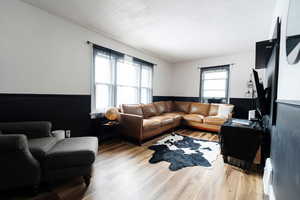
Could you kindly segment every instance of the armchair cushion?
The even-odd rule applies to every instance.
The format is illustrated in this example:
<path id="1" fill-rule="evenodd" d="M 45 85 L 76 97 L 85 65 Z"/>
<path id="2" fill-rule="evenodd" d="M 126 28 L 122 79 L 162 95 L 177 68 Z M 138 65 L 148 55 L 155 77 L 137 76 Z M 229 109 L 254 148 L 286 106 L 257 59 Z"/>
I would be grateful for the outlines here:
<path id="1" fill-rule="evenodd" d="M 47 152 L 57 143 L 57 139 L 54 137 L 43 137 L 45 138 L 41 138 L 31 139 L 28 141 L 29 149 L 32 154 L 37 160 L 41 162 L 45 159 L 46 155 Z"/>
<path id="2" fill-rule="evenodd" d="M 3 134 L 22 134 L 26 135 L 28 139 L 32 138 L 49 137 L 51 133 L 51 129 L 52 125 L 50 122 L 42 121 L 38 121 L 34 122 L 4 122 L 0 123 L 0 130 L 1 130 Z"/>
<path id="3" fill-rule="evenodd" d="M 77 137 L 73 138 L 67 138 L 59 141 L 51 150 L 47 152 L 45 163 L 44 167 L 48 170 L 62 169 L 78 167 L 83 166 L 87 166 L 92 165 L 95 160 L 97 154 L 98 148 L 98 139 L 95 137 Z"/>

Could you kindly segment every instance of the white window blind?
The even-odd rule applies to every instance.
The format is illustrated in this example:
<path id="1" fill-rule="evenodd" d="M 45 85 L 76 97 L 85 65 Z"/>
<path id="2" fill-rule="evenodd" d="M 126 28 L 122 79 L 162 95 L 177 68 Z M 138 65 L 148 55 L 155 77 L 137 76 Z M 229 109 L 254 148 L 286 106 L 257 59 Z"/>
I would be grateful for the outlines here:
<path id="1" fill-rule="evenodd" d="M 203 102 L 208 102 L 212 100 L 219 99 L 221 102 L 226 103 L 228 98 L 229 77 L 229 66 L 219 66 L 221 67 L 216 67 L 202 68 L 201 71 L 201 87 L 200 94 L 202 103 Z"/>
<path id="2" fill-rule="evenodd" d="M 104 112 L 106 108 L 114 106 L 118 107 L 119 105 L 124 104 L 148 103 L 152 102 L 152 87 L 153 65 L 149 64 L 138 59 L 126 56 L 126 59 L 122 56 L 111 53 L 105 49 L 102 51 L 94 48 L 94 60 L 93 79 L 94 79 L 92 87 L 92 112 Z"/>

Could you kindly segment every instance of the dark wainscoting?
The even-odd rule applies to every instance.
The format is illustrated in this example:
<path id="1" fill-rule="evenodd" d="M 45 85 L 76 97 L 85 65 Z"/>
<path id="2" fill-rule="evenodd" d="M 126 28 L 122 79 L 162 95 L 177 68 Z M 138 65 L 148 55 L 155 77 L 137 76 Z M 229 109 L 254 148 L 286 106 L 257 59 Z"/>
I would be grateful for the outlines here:
<path id="1" fill-rule="evenodd" d="M 243 119 L 248 119 L 248 111 L 251 110 L 255 109 L 255 102 L 253 99 L 247 98 L 230 98 L 229 103 L 235 105 L 233 117 Z M 168 100 L 175 101 L 182 101 L 199 102 L 199 97 L 187 97 L 169 96 L 153 96 L 153 101 L 170 101 Z"/>
<path id="2" fill-rule="evenodd" d="M 194 102 L 198 102 L 200 98 L 198 97 L 191 97 L 175 96 L 153 96 L 153 100 L 154 102 L 159 101 L 185 101 Z"/>
<path id="3" fill-rule="evenodd" d="M 172 96 L 153 96 L 152 100 L 154 101 L 152 102 L 163 101 L 168 101 L 173 100 Z"/>
<path id="4" fill-rule="evenodd" d="M 71 136 L 81 136 L 92 135 L 91 128 L 90 112 L 91 104 L 91 99 L 90 95 L 61 95 L 27 94 L 0 94 L 0 122 L 29 121 L 38 121 L 40 120 L 51 121 L 53 125 L 53 129 L 71 130 Z"/>
<path id="5" fill-rule="evenodd" d="M 234 112 L 233 117 L 243 119 L 248 119 L 248 111 L 256 109 L 255 100 L 250 98 L 230 98 L 229 103 L 235 106 L 234 108 Z"/>
<path id="6" fill-rule="evenodd" d="M 300 164 L 300 158 L 299 154 L 300 150 L 300 125 L 299 121 L 300 117 L 300 102 L 290 101 L 278 101 L 276 127 L 277 128 L 273 127 L 271 145 L 271 157 L 273 168 L 273 186 L 276 198 L 277 199 L 285 199 L 294 200 L 299 199 L 299 195 L 300 181 L 299 183 L 300 172 L 299 168 Z"/>

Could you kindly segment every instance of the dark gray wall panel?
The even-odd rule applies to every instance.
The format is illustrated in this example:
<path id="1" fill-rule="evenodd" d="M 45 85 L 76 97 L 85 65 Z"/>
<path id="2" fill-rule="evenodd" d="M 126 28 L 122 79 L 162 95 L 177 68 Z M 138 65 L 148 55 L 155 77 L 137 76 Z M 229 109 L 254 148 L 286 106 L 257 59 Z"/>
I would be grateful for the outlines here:
<path id="1" fill-rule="evenodd" d="M 271 156 L 273 168 L 274 169 L 273 184 L 275 195 L 278 200 L 284 199 L 291 200 L 298 200 L 300 197 L 300 103 L 294 102 L 278 102 L 277 119 L 277 124 L 275 129 L 272 133 L 271 150 Z"/>
<path id="2" fill-rule="evenodd" d="M 0 94 L 0 122 L 28 121 L 38 121 L 40 120 L 51 121 L 53 125 L 53 129 L 64 129 L 62 130 L 71 129 L 71 136 L 82 136 L 91 135 L 91 122 L 90 117 L 91 99 L 91 95 L 61 95 L 27 94 Z"/>

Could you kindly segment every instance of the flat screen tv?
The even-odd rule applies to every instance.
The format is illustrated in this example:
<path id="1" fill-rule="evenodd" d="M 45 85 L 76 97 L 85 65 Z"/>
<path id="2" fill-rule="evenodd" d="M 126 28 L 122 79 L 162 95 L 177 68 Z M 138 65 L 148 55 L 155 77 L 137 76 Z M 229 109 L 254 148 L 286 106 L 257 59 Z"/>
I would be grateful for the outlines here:
<path id="1" fill-rule="evenodd" d="M 266 95 L 264 87 L 262 83 L 260 83 L 258 73 L 257 71 L 253 69 L 253 75 L 256 88 L 257 94 L 256 105 L 256 109 L 259 114 L 260 119 L 261 118 L 265 115 L 267 114 L 267 102 Z"/>

